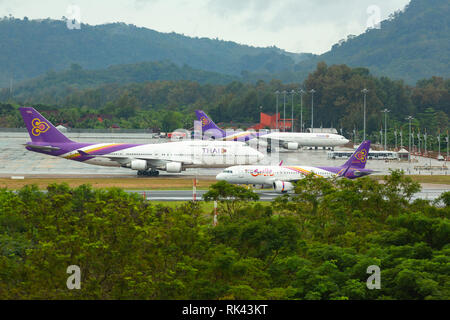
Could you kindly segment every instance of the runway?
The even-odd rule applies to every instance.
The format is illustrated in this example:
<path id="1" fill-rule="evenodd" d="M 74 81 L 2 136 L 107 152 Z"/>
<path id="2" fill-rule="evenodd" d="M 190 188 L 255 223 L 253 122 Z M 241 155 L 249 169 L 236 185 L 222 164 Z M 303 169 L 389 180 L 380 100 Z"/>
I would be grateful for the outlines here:
<path id="1" fill-rule="evenodd" d="M 126 192 L 133 193 L 137 193 L 144 197 L 150 201 L 193 201 L 193 194 L 192 190 L 136 190 L 132 191 L 130 190 Z M 434 200 L 438 198 L 441 194 L 445 192 L 450 191 L 450 188 L 434 188 L 423 188 L 421 192 L 418 193 L 413 196 L 412 201 L 417 199 L 430 200 Z M 272 201 L 276 198 L 283 195 L 269 190 L 254 190 L 260 197 L 260 201 Z M 203 200 L 203 195 L 208 191 L 204 190 L 198 190 L 196 198 L 198 202 Z"/>

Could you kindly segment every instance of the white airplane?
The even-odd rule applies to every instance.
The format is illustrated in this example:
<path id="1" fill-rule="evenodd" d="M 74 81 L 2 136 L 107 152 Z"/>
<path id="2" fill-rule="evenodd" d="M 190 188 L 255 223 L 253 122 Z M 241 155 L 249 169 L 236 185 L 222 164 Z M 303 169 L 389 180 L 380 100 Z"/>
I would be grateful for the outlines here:
<path id="1" fill-rule="evenodd" d="M 114 167 L 123 167 L 138 171 L 138 175 L 153 176 L 158 176 L 160 170 L 170 173 L 180 173 L 188 168 L 221 168 L 233 165 L 256 163 L 264 159 L 264 155 L 256 150 L 248 146 L 244 142 L 224 141 L 208 141 L 196 140 L 164 143 L 160 144 L 134 144 L 112 143 L 78 143 L 69 139 L 52 125 L 49 121 L 33 108 L 19 108 L 32 141 L 25 144 L 27 150 L 94 165 Z"/>
<path id="2" fill-rule="evenodd" d="M 364 141 L 344 165 L 336 167 L 290 166 L 234 166 L 226 169 L 221 173 L 216 176 L 216 179 L 235 184 L 246 184 L 268 186 L 272 187 L 276 192 L 283 193 L 293 190 L 294 188 L 293 182 L 303 179 L 306 175 L 313 174 L 317 176 L 325 178 L 344 177 L 349 179 L 353 179 L 368 175 L 375 171 L 365 168 L 369 149 L 370 149 L 370 141 Z"/>
<path id="3" fill-rule="evenodd" d="M 202 110 L 195 110 L 197 118 L 202 124 L 202 129 L 207 135 L 210 134 L 217 140 L 232 141 L 249 141 L 252 146 L 251 142 L 257 140 L 260 145 L 263 141 L 264 147 L 273 144 L 270 142 L 274 141 L 279 142 L 280 147 L 289 150 L 296 150 L 302 147 L 330 147 L 332 148 L 346 144 L 350 141 L 343 136 L 335 134 L 313 133 L 285 132 L 264 132 L 246 131 L 229 133 L 219 128 Z"/>

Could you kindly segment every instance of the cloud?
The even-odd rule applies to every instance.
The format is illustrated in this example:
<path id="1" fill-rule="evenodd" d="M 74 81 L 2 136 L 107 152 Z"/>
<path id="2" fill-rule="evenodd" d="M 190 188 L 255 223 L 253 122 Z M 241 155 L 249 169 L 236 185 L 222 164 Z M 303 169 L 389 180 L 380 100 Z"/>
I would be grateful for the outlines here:
<path id="1" fill-rule="evenodd" d="M 275 31 L 294 26 L 301 26 L 307 24 L 315 24 L 320 26 L 322 24 L 332 22 L 337 25 L 352 23 L 356 20 L 364 27 L 367 17 L 367 8 L 372 5 L 378 6 L 381 12 L 390 13 L 397 8 L 404 6 L 410 0 L 323 0 L 319 1 L 315 0 L 287 0 L 283 1 L 273 0 L 250 0 L 246 1 L 232 0 L 225 1 L 219 0 L 210 0 L 208 4 L 208 9 L 217 16 L 229 18 L 238 17 L 243 18 L 243 23 L 268 30 L 275 30 Z"/>
<path id="2" fill-rule="evenodd" d="M 318 53 L 326 51 L 335 43 L 349 34 L 359 34 L 365 31 L 370 16 L 366 10 L 373 5 L 378 7 L 382 19 L 387 18 L 389 14 L 405 6 L 410 0 L 286 0 L 282 1 L 270 0 L 228 1 L 210 0 L 208 4 L 208 10 L 218 18 L 223 18 L 227 20 L 227 24 L 230 29 L 239 28 L 241 33 L 256 33 L 267 39 L 271 38 L 280 47 L 293 51 L 304 51 Z"/>
<path id="3" fill-rule="evenodd" d="M 159 2 L 161 0 L 133 0 L 134 4 L 134 7 L 139 10 L 144 9 L 149 6 L 153 5 Z"/>
<path id="4" fill-rule="evenodd" d="M 219 16 L 224 17 L 229 17 L 234 15 L 238 15 L 244 12 L 248 12 L 255 16 L 261 15 L 272 7 L 278 1 L 270 0 L 249 0 L 245 1 L 239 0 L 229 0 L 225 1 L 221 0 L 209 0 L 207 6 L 210 11 Z"/>
<path id="5" fill-rule="evenodd" d="M 411 0 L 245 0 L 90 0 L 42 0 L 38 1 L 20 0 L 0 0 L 0 15 L 12 14 L 17 17 L 27 16 L 33 19 L 50 17 L 58 19 L 65 15 L 67 6 L 73 4 L 80 5 L 83 23 L 100 24 L 108 22 L 122 22 L 129 23 L 163 32 L 176 32 L 191 36 L 217 38 L 255 46 L 276 46 L 289 51 L 321 53 L 330 49 L 332 45 L 349 34 L 359 34 L 365 31 L 368 18 L 367 8 L 371 5 L 377 5 L 381 11 L 381 16 L 384 20 L 393 12 L 404 7 Z"/>

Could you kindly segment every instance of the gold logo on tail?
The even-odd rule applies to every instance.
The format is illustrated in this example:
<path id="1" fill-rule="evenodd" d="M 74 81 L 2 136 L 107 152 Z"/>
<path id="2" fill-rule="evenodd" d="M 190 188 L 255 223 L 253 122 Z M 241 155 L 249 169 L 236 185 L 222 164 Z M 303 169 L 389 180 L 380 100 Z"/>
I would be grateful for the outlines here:
<path id="1" fill-rule="evenodd" d="M 43 133 L 47 132 L 50 128 L 50 127 L 46 122 L 42 122 L 38 119 L 36 118 L 34 119 L 33 119 L 31 123 L 33 127 L 32 129 L 32 133 L 34 136 L 38 136 Z"/>
<path id="2" fill-rule="evenodd" d="M 202 123 L 203 128 L 204 127 L 206 126 L 210 123 L 209 119 L 204 116 L 200 119 Z"/>
<path id="3" fill-rule="evenodd" d="M 355 155 L 356 159 L 358 159 L 361 163 L 365 163 L 367 160 L 367 151 L 365 150 L 363 150 L 361 151 Z"/>

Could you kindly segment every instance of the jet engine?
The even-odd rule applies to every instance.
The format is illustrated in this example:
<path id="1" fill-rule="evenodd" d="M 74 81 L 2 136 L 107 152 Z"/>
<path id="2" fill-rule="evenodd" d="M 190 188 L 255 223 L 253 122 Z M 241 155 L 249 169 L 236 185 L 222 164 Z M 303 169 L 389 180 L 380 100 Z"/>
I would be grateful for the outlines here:
<path id="1" fill-rule="evenodd" d="M 290 142 L 289 143 L 285 143 L 283 144 L 283 148 L 287 149 L 288 150 L 298 150 L 299 146 L 299 144 L 298 143 Z"/>
<path id="2" fill-rule="evenodd" d="M 261 139 L 260 138 L 257 142 L 258 147 L 261 148 L 266 148 L 270 145 L 269 144 L 266 140 Z"/>
<path id="3" fill-rule="evenodd" d="M 181 173 L 183 169 L 182 164 L 183 163 L 177 162 L 169 162 L 171 163 L 167 163 L 165 167 L 165 171 L 169 173 Z"/>
<path id="4" fill-rule="evenodd" d="M 148 169 L 147 161 L 145 160 L 133 160 L 130 165 L 131 169 L 140 171 L 144 171 Z"/>
<path id="5" fill-rule="evenodd" d="M 273 187 L 275 191 L 281 193 L 285 193 L 294 189 L 295 188 L 293 184 L 289 182 L 280 181 L 276 181 L 273 183 Z"/>

